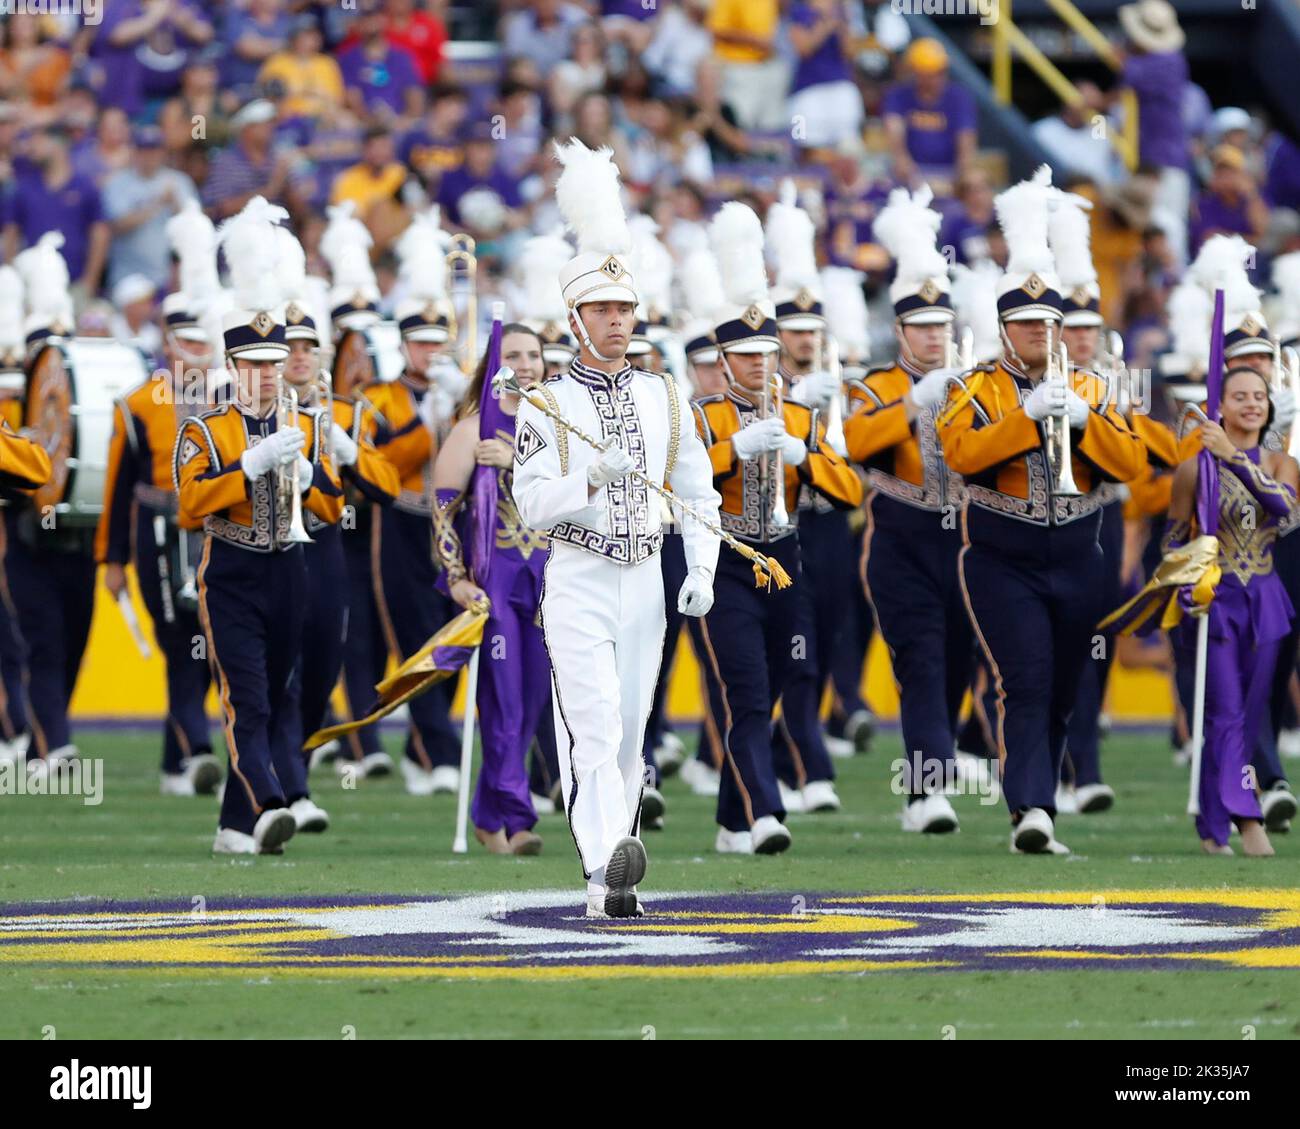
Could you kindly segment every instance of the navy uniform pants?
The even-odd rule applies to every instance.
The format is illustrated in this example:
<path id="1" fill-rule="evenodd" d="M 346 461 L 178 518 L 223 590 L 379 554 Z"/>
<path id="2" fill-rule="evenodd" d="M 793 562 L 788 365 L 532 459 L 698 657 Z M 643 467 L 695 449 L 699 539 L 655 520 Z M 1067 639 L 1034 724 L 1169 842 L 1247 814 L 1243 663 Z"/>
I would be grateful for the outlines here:
<path id="1" fill-rule="evenodd" d="M 35 755 L 43 758 L 49 751 L 70 744 L 69 705 L 89 636 L 94 604 L 96 571 L 89 529 L 41 529 L 39 518 L 30 508 L 13 508 L 6 512 L 8 538 L 5 562 L 7 584 L 17 618 L 27 672 L 27 716 L 32 730 Z"/>
<path id="2" fill-rule="evenodd" d="M 853 714 L 868 709 L 861 691 L 864 667 L 875 628 L 873 613 L 860 580 L 860 567 L 855 565 L 853 580 L 846 603 L 838 611 L 840 630 L 833 644 L 830 662 L 830 674 L 834 693 L 830 731 L 842 736 L 844 722 Z M 865 528 L 850 533 L 849 553 L 852 562 L 860 562 L 863 554 Z"/>
<path id="3" fill-rule="evenodd" d="M 1034 806 L 1055 815 L 1055 793 L 1063 762 L 1068 723 L 1082 669 L 1088 658 L 1096 623 L 1103 613 L 1103 599 L 1096 580 L 1103 563 L 1098 538 L 1100 514 L 1092 514 L 1062 526 L 1036 526 L 967 506 L 967 543 L 960 556 L 960 576 L 975 630 L 992 671 L 998 692 L 996 738 L 1002 754 L 1002 787 L 1012 816 Z"/>
<path id="4" fill-rule="evenodd" d="M 970 671 L 973 636 L 957 570 L 961 546 L 960 531 L 943 527 L 943 514 L 916 508 L 875 493 L 869 504 L 870 523 L 863 559 L 863 582 L 891 658 L 900 696 L 900 719 L 911 799 L 942 789 L 954 761 L 958 718 Z"/>
<path id="5" fill-rule="evenodd" d="M 1104 702 L 1106 686 L 1113 660 L 1115 639 L 1114 633 L 1100 633 L 1104 641 L 1101 651 L 1091 648 L 1080 678 L 1078 693 L 1068 729 L 1065 775 L 1076 787 L 1101 783 L 1100 750 L 1100 718 Z M 1103 556 L 1103 570 L 1096 580 L 1102 591 L 1103 618 L 1122 603 L 1121 577 L 1124 535 L 1123 502 L 1118 500 L 1103 506 L 1099 542 Z"/>
<path id="6" fill-rule="evenodd" d="M 162 771 L 169 774 L 180 773 L 191 756 L 213 752 L 205 702 L 211 680 L 210 666 L 199 643 L 204 636 L 197 609 L 179 606 L 175 594 L 184 581 L 180 576 L 164 581 L 158 557 L 165 556 L 169 571 L 180 566 L 176 554 L 168 555 L 167 536 L 175 537 L 175 531 L 167 527 L 161 547 L 158 543 L 155 516 L 167 523 L 167 517 L 140 502 L 136 505 L 134 561 L 142 598 L 153 623 L 155 641 L 165 660 L 168 702 L 163 734 Z M 204 534 L 199 530 L 188 533 L 187 538 L 201 543 Z M 163 584 L 168 586 L 165 598 Z"/>
<path id="7" fill-rule="evenodd" d="M 306 569 L 301 545 L 282 552 L 255 553 L 209 537 L 199 572 L 200 608 L 211 662 L 221 698 L 230 769 L 223 796 L 219 826 L 250 834 L 263 810 L 285 806 L 287 788 L 276 773 L 275 750 L 288 748 L 300 723 L 294 682 L 301 645 L 306 595 Z"/>
<path id="8" fill-rule="evenodd" d="M 376 698 L 376 685 L 384 677 L 387 651 L 375 603 L 378 568 L 378 560 L 370 523 L 379 520 L 372 505 L 357 505 L 359 525 L 357 529 L 340 531 L 346 574 L 347 626 L 343 655 L 344 690 L 349 721 L 363 715 Z M 348 753 L 356 760 L 381 750 L 378 726 L 370 725 L 350 734 L 344 739 Z"/>
<path id="9" fill-rule="evenodd" d="M 720 555 L 715 582 L 715 602 L 705 621 L 705 642 L 722 690 L 724 717 L 723 743 L 726 761 L 722 767 L 717 823 L 731 831 L 747 831 L 756 819 L 769 815 L 784 818 L 772 758 L 772 712 L 790 675 L 800 620 L 798 593 L 803 582 L 797 534 L 763 547 L 763 551 L 778 561 L 795 582 L 785 590 L 756 588 L 751 564 L 730 550 Z"/>
<path id="10" fill-rule="evenodd" d="M 379 523 L 380 590 L 376 600 L 390 649 L 397 651 L 399 662 L 414 654 L 432 635 L 452 618 L 453 606 L 449 598 L 435 589 L 436 573 L 433 554 L 431 518 L 387 507 L 381 510 Z M 404 755 L 427 770 L 442 765 L 460 765 L 460 734 L 450 719 L 450 708 L 456 685 L 455 679 L 445 679 L 428 692 L 409 701 L 410 724 Z"/>
<path id="11" fill-rule="evenodd" d="M 18 625 L 18 616 L 8 584 L 3 564 L 8 535 L 8 524 L 0 520 L 0 737 L 7 741 L 15 739 L 27 730 L 25 647 Z"/>

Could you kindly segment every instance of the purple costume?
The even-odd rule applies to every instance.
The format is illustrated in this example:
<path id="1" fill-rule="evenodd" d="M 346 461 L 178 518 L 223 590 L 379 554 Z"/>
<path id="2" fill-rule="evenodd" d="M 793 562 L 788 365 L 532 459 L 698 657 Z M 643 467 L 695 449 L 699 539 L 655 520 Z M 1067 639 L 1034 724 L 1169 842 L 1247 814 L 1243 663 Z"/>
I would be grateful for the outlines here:
<path id="1" fill-rule="evenodd" d="M 1288 633 L 1294 609 L 1273 566 L 1273 548 L 1280 522 L 1294 516 L 1295 498 L 1289 488 L 1277 483 L 1260 469 L 1258 447 L 1219 461 L 1219 564 L 1222 576 L 1209 611 L 1204 740 L 1196 828 L 1201 838 L 1227 844 L 1233 821 L 1262 819 L 1253 772 L 1248 771 L 1261 720 L 1265 719 L 1280 642 Z"/>
<path id="2" fill-rule="evenodd" d="M 550 706 L 550 667 L 538 616 L 548 544 L 546 536 L 524 526 L 513 504 L 510 469 L 496 468 L 498 483 L 495 527 L 490 568 L 485 582 L 468 573 L 461 547 L 468 534 L 466 495 L 447 489 L 438 490 L 435 517 L 435 547 L 443 568 L 438 583 L 441 588 L 467 577 L 480 584 L 492 604 L 480 650 L 477 702 L 483 759 L 471 810 L 474 826 L 490 834 L 503 828 L 507 837 L 532 828 L 537 819 L 531 800 L 525 757 L 544 713 Z M 503 414 L 496 436 L 513 447 L 514 419 Z"/>

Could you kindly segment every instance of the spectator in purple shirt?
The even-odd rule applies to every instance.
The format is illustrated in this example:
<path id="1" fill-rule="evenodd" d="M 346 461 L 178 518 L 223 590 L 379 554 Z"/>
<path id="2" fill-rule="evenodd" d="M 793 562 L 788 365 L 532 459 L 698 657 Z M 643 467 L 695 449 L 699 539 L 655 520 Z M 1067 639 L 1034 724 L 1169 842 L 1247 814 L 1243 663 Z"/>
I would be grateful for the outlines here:
<path id="1" fill-rule="evenodd" d="M 292 18 L 284 9 L 283 0 L 248 0 L 247 11 L 240 11 L 232 7 L 228 15 L 223 37 L 227 47 L 222 70 L 223 84 L 242 99 L 251 93 L 262 65 L 272 56 L 286 49 L 292 26 Z"/>
<path id="2" fill-rule="evenodd" d="M 941 43 L 931 38 L 921 38 L 909 45 L 904 61 L 912 77 L 885 90 L 882 113 L 893 165 L 893 176 L 898 182 L 916 187 L 928 179 L 937 196 L 951 195 L 954 181 L 968 168 L 975 154 L 977 119 L 975 101 L 968 91 L 949 79 L 947 54 Z"/>
<path id="3" fill-rule="evenodd" d="M 806 149 L 834 148 L 846 141 L 860 138 L 864 110 L 861 95 L 853 79 L 848 57 L 851 35 L 845 3 L 841 0 L 800 0 L 791 6 L 788 15 L 790 40 L 798 56 L 788 103 L 791 118 L 800 126 L 795 140 Z"/>
<path id="4" fill-rule="evenodd" d="M 376 0 L 362 0 L 362 7 L 354 26 L 359 42 L 340 53 L 338 60 L 347 92 L 348 105 L 357 116 L 393 119 L 415 119 L 423 113 L 424 91 L 416 61 L 407 49 L 389 42 L 385 33 L 385 17 Z"/>
<path id="5" fill-rule="evenodd" d="M 1266 142 L 1265 153 L 1268 198 L 1273 207 L 1300 210 L 1300 146 L 1293 140 L 1277 132 Z"/>
<path id="6" fill-rule="evenodd" d="M 445 82 L 432 90 L 429 106 L 422 121 L 404 136 L 399 149 L 400 159 L 414 170 L 431 194 L 435 194 L 439 180 L 445 171 L 459 166 L 464 160 L 463 145 L 464 124 L 469 110 L 468 96 L 462 88 Z"/>
<path id="7" fill-rule="evenodd" d="M 201 196 L 203 205 L 217 221 L 236 215 L 253 196 L 263 195 L 272 203 L 286 203 L 290 175 L 294 168 L 295 154 L 287 148 L 275 149 L 272 145 L 275 134 L 276 108 L 267 100 L 257 100 L 243 107 L 232 119 L 231 126 L 236 140 L 213 159 Z"/>
<path id="8" fill-rule="evenodd" d="M 1175 8 L 1165 0 L 1138 0 L 1119 9 L 1119 19 L 1132 50 L 1123 60 L 1122 83 L 1135 92 L 1138 106 L 1139 163 L 1161 171 L 1156 207 L 1180 265 L 1187 261 L 1187 232 L 1184 220 L 1189 210 L 1191 185 L 1189 173 L 1190 151 L 1184 108 L 1189 72 L 1183 49 L 1186 37 L 1179 25 Z"/>
<path id="9" fill-rule="evenodd" d="M 110 240 L 110 231 L 104 215 L 99 191 L 91 181 L 74 173 L 63 132 L 56 129 L 45 129 L 34 135 L 29 153 L 34 169 L 20 175 L 4 235 L 5 260 L 10 261 L 23 248 L 34 244 L 45 232 L 58 231 L 65 235 L 62 250 L 73 283 L 83 301 L 96 295 L 106 262 Z"/>
<path id="10" fill-rule="evenodd" d="M 441 178 L 437 198 L 445 217 L 451 224 L 464 227 L 477 237 L 492 238 L 503 230 L 517 228 L 523 221 L 523 201 L 517 181 L 501 168 L 497 159 L 496 145 L 489 122 L 479 122 L 470 127 L 465 146 L 465 160 L 461 166 L 446 171 Z"/>
<path id="11" fill-rule="evenodd" d="M 95 63 L 92 80 L 104 105 L 121 107 L 132 118 L 144 109 L 150 52 L 160 53 L 165 46 L 169 49 L 202 47 L 213 39 L 214 29 L 198 6 L 185 0 L 115 0 L 98 5 L 102 22 L 91 27 L 90 55 Z"/>
<path id="12" fill-rule="evenodd" d="M 875 242 L 873 233 L 874 219 L 887 200 L 888 186 L 874 183 L 861 163 L 853 156 L 839 155 L 831 160 L 830 177 L 825 192 L 828 255 L 831 263 L 869 272 L 879 272 L 889 269 L 891 260 L 888 252 Z"/>
<path id="13" fill-rule="evenodd" d="M 1269 212 L 1247 167 L 1244 155 L 1235 147 L 1225 144 L 1217 147 L 1212 154 L 1212 173 L 1205 191 L 1196 199 L 1191 216 L 1191 250 L 1193 255 L 1207 239 L 1216 234 L 1241 234 L 1249 243 L 1258 244 L 1263 238 L 1269 225 Z"/>

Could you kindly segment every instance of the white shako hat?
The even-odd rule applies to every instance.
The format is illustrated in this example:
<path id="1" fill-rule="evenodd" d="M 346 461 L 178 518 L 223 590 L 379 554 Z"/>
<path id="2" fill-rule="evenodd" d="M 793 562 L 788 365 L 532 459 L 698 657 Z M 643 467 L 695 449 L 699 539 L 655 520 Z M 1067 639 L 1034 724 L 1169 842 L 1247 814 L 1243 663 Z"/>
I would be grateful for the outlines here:
<path id="1" fill-rule="evenodd" d="M 1211 312 L 1216 289 L 1224 290 L 1224 361 L 1245 355 L 1262 353 L 1273 354 L 1273 344 L 1262 309 L 1262 293 L 1250 283 L 1246 265 L 1253 260 L 1256 250 L 1239 235 L 1216 235 L 1206 240 L 1189 269 L 1188 276 L 1199 285 L 1209 297 Z"/>
<path id="2" fill-rule="evenodd" d="M 715 325 L 726 304 L 726 299 L 717 263 L 705 236 L 687 252 L 680 274 L 685 312 L 689 315 L 681 330 L 685 355 L 694 364 L 716 364 L 720 356 L 714 334 Z"/>
<path id="3" fill-rule="evenodd" d="M 404 286 L 404 296 L 394 310 L 403 340 L 444 344 L 451 338 L 454 328 L 454 318 L 447 292 L 447 274 L 446 257 L 450 236 L 440 227 L 440 210 L 435 206 L 427 212 L 416 214 L 396 244 L 400 279 Z"/>
<path id="4" fill-rule="evenodd" d="M 555 274 L 555 264 L 573 258 L 573 247 L 559 234 L 544 234 L 529 238 L 524 244 L 516 265 L 516 282 L 523 324 L 537 332 L 542 341 L 543 361 L 549 365 L 568 365 L 577 352 L 569 327 L 563 293 Z"/>
<path id="5" fill-rule="evenodd" d="M 764 261 L 763 229 L 758 217 L 749 206 L 736 200 L 724 203 L 711 222 L 709 230 L 710 241 L 722 280 L 726 303 L 715 316 L 714 339 L 722 352 L 753 353 L 777 352 L 780 348 L 774 304 L 769 296 Z"/>
<path id="6" fill-rule="evenodd" d="M 861 375 L 866 370 L 870 353 L 869 313 L 863 289 L 865 274 L 852 268 L 841 266 L 828 266 L 821 271 L 821 288 L 824 296 L 823 311 L 830 333 L 838 344 L 846 376 Z"/>
<path id="7" fill-rule="evenodd" d="M 221 291 L 217 266 L 216 233 L 212 223 L 194 198 L 188 198 L 180 210 L 166 222 L 165 230 L 169 244 L 178 261 L 178 289 L 165 297 L 162 304 L 164 326 L 167 332 L 178 338 L 200 342 L 212 342 L 211 331 L 203 316 L 206 308 Z"/>
<path id="8" fill-rule="evenodd" d="M 995 198 L 996 214 L 1008 247 L 1008 265 L 998 285 L 998 312 L 1002 322 L 1051 319 L 1059 322 L 1062 316 L 1060 286 L 1048 240 L 1049 215 L 1058 191 L 1051 186 L 1051 167 L 1043 164 L 1030 180 L 1023 181 L 1007 189 Z"/>
<path id="9" fill-rule="evenodd" d="M 1169 350 L 1158 357 L 1158 366 L 1162 376 L 1185 378 L 1193 374 L 1204 374 L 1208 368 L 1210 327 L 1213 311 L 1213 301 L 1202 287 L 1189 277 L 1171 290 L 1166 306 L 1171 344 Z"/>
<path id="10" fill-rule="evenodd" d="M 778 328 L 796 331 L 820 330 L 826 323 L 822 300 L 821 280 L 817 272 L 815 252 L 815 229 L 811 218 L 797 203 L 797 189 L 792 179 L 782 180 L 779 199 L 768 208 L 765 229 L 766 244 L 775 264 L 776 281 L 772 291 Z"/>
<path id="11" fill-rule="evenodd" d="M 2 265 L 0 269 L 0 372 L 18 372 L 22 371 L 25 348 L 23 282 L 16 268 L 11 265 Z"/>
<path id="12" fill-rule="evenodd" d="M 637 289 L 641 300 L 636 311 L 637 320 L 627 350 L 627 356 L 644 356 L 656 348 L 658 343 L 671 334 L 672 291 L 674 268 L 672 257 L 666 246 L 657 237 L 659 226 L 650 215 L 636 214 L 628 220 L 632 238 L 631 266 L 638 283 Z"/>
<path id="13" fill-rule="evenodd" d="M 217 231 L 218 244 L 225 258 L 235 305 L 222 318 L 223 342 L 226 356 L 231 359 L 261 362 L 283 360 L 289 353 L 285 332 L 283 301 L 278 275 L 281 242 L 275 228 L 289 216 L 284 208 L 270 204 L 264 197 L 256 196 L 237 215 L 223 222 Z"/>
<path id="14" fill-rule="evenodd" d="M 285 341 L 306 340 L 319 348 L 322 344 L 320 329 L 316 320 L 316 312 L 307 282 L 305 253 L 301 244 L 288 227 L 275 228 L 278 254 L 277 280 L 284 303 Z"/>
<path id="15" fill-rule="evenodd" d="M 956 263 L 952 272 L 952 297 L 958 326 L 971 329 L 973 340 L 973 359 L 978 363 L 995 362 L 1002 350 L 997 298 L 1000 272 L 995 262 L 985 259 L 971 266 Z"/>
<path id="16" fill-rule="evenodd" d="M 1049 240 L 1060 282 L 1064 326 L 1073 328 L 1100 327 L 1105 323 L 1100 311 L 1100 291 L 1097 274 L 1090 250 L 1091 227 L 1089 214 L 1092 207 L 1091 201 L 1077 194 L 1059 192 L 1049 218 Z"/>
<path id="17" fill-rule="evenodd" d="M 13 263 L 22 279 L 27 314 L 23 326 L 25 345 L 30 356 L 50 338 L 71 337 L 75 331 L 75 316 L 70 295 L 70 278 L 67 266 L 60 250 L 64 242 L 63 234 L 54 231 L 43 234 L 35 245 L 17 255 Z"/>
<path id="18" fill-rule="evenodd" d="M 1276 335 L 1283 344 L 1294 344 L 1300 336 L 1300 250 L 1279 256 L 1273 260 L 1272 281 L 1277 293 L 1277 315 L 1274 319 Z"/>
<path id="19" fill-rule="evenodd" d="M 890 193 L 887 203 L 873 222 L 873 236 L 889 252 L 895 263 L 895 275 L 889 294 L 898 324 L 927 325 L 950 324 L 954 319 L 947 259 L 936 249 L 936 239 L 943 217 L 930 206 L 933 196 L 931 188 L 924 186 L 913 193 L 904 188 L 896 188 Z"/>
<path id="20" fill-rule="evenodd" d="M 381 320 L 378 305 L 380 293 L 369 255 L 372 238 L 367 228 L 354 214 L 355 209 L 351 200 L 327 208 L 328 223 L 320 239 L 320 252 L 329 265 L 333 283 L 329 298 L 331 319 L 337 330 L 365 329 Z"/>
<path id="21" fill-rule="evenodd" d="M 574 137 L 566 144 L 556 143 L 555 153 L 563 168 L 556 184 L 556 203 L 565 222 L 576 238 L 578 253 L 560 268 L 559 279 L 567 312 L 578 313 L 581 305 L 594 302 L 627 302 L 635 305 L 639 301 L 630 267 L 631 235 L 622 204 L 618 171 L 612 160 L 612 150 L 607 147 L 592 151 Z M 579 314 L 580 333 L 585 335 Z"/>

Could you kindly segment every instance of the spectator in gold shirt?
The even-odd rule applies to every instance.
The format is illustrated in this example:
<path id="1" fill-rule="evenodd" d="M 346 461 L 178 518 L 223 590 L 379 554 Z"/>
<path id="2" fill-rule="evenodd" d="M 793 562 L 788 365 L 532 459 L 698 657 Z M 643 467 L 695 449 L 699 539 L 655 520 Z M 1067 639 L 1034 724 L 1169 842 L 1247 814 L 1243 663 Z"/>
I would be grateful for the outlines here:
<path id="1" fill-rule="evenodd" d="M 287 94 L 280 109 L 291 116 L 314 117 L 343 104 L 345 93 L 340 69 L 334 58 L 322 52 L 322 39 L 313 16 L 305 15 L 298 18 L 288 41 L 287 50 L 276 53 L 266 60 L 258 75 L 258 82 L 264 86 L 273 81 L 281 82 Z"/>

